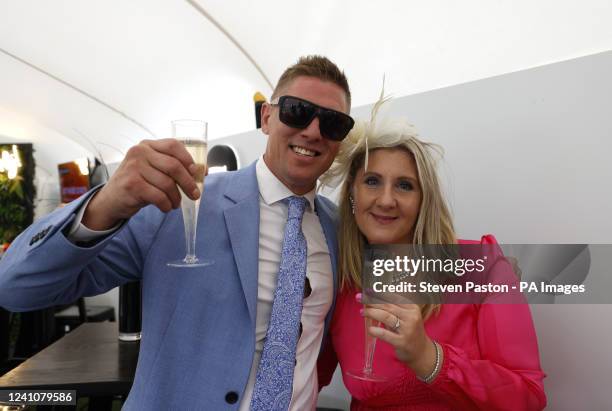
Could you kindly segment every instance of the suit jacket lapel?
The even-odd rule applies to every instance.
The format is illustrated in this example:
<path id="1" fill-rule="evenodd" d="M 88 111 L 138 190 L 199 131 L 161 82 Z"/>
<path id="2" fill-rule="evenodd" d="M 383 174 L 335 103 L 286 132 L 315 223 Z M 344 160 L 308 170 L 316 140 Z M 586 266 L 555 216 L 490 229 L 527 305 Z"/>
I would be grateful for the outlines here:
<path id="1" fill-rule="evenodd" d="M 255 163 L 236 172 L 233 177 L 225 193 L 225 197 L 233 203 L 224 210 L 224 215 L 228 232 L 242 287 L 250 315 L 251 320 L 255 325 L 258 285 L 259 247 L 259 221 L 260 217 L 259 198 L 259 188 L 257 183 Z M 315 200 L 315 207 L 321 223 L 331 257 L 334 291 L 334 298 L 330 312 L 326 319 L 326 331 L 335 305 L 335 297 L 337 290 L 337 250 L 336 217 L 335 212 L 316 195 Z"/>
<path id="2" fill-rule="evenodd" d="M 259 192 L 255 170 L 255 162 L 249 166 L 236 172 L 225 193 L 226 197 L 234 203 L 224 210 L 224 215 L 228 232 L 242 287 L 252 323 L 255 325 L 258 284 L 258 270 L 259 222 L 260 218 L 259 201 Z"/>
<path id="3" fill-rule="evenodd" d="M 326 317 L 324 335 L 326 335 L 335 306 L 338 283 L 337 273 L 338 251 L 337 236 L 336 211 L 323 202 L 318 194 L 315 198 L 315 203 L 316 211 L 320 221 L 326 240 L 327 245 L 330 252 L 333 277 L 333 297 L 331 306 L 328 314 Z"/>

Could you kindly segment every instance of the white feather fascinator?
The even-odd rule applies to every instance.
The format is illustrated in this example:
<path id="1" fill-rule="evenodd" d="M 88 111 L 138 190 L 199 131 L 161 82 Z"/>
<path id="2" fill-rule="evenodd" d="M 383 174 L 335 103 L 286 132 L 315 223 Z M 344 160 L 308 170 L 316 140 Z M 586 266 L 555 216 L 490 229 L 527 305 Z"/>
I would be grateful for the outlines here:
<path id="1" fill-rule="evenodd" d="M 381 117 L 380 109 L 392 98 L 383 96 L 383 91 L 378 101 L 374 104 L 369 121 L 357 120 L 353 128 L 341 143 L 337 156 L 329 170 L 320 177 L 321 187 L 336 188 L 345 181 L 353 161 L 360 154 L 365 153 L 364 169 L 367 170 L 369 151 L 378 148 L 400 146 L 413 139 L 418 139 L 418 134 L 415 127 L 402 118 Z"/>

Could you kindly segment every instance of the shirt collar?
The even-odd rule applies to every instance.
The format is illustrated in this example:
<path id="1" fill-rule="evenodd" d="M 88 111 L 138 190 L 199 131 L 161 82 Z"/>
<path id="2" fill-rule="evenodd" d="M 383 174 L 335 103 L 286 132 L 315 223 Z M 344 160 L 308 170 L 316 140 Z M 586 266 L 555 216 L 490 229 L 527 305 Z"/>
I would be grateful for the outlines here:
<path id="1" fill-rule="evenodd" d="M 264 202 L 269 205 L 295 195 L 292 191 L 281 182 L 270 170 L 263 159 L 261 155 L 256 164 L 256 176 L 260 193 Z M 306 198 L 311 210 L 314 210 L 315 188 L 309 192 L 303 195 L 302 197 Z"/>

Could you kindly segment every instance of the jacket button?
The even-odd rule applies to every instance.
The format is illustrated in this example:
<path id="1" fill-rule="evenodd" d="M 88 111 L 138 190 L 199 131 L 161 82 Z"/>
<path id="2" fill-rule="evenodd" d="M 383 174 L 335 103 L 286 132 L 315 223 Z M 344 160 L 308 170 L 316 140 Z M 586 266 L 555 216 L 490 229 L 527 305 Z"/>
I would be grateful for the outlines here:
<path id="1" fill-rule="evenodd" d="M 236 403 L 238 400 L 238 395 L 235 391 L 231 391 L 226 394 L 225 399 L 227 403 L 232 404 Z"/>

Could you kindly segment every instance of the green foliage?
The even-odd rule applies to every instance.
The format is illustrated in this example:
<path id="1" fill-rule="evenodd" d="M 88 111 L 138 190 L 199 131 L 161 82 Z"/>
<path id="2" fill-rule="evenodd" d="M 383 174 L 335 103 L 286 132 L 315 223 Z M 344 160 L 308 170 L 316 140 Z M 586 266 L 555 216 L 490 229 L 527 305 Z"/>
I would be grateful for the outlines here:
<path id="1" fill-rule="evenodd" d="M 24 204 L 24 195 L 21 178 L 17 178 L 12 180 L 8 179 L 5 173 L 0 173 L 0 243 L 9 242 L 13 240 L 18 234 L 26 228 L 26 208 Z"/>
<path id="2" fill-rule="evenodd" d="M 23 176 L 26 175 L 30 186 L 32 186 L 31 180 L 33 180 L 33 166 L 31 158 L 31 154 L 32 150 L 30 149 L 28 158 L 22 158 L 22 162 L 26 160 L 27 167 L 22 168 L 19 175 L 14 179 L 8 179 L 6 172 L 0 173 L 0 245 L 6 242 L 10 242 L 31 223 L 32 207 L 33 189 L 27 187 Z M 5 149 L 10 149 L 10 146 L 0 145 L 0 150 Z"/>

